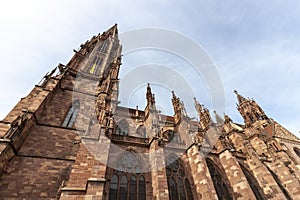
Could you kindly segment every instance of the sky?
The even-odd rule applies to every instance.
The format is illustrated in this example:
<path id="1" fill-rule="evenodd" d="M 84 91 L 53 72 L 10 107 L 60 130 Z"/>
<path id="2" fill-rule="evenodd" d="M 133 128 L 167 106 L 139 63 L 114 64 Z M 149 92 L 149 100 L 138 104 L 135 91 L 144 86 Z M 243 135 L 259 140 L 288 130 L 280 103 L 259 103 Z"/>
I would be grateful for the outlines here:
<path id="1" fill-rule="evenodd" d="M 300 125 L 300 89 L 299 85 L 300 71 L 300 2 L 288 0 L 284 1 L 276 0 L 232 0 L 222 1 L 212 0 L 208 1 L 196 0 L 154 0 L 150 1 L 138 0 L 121 1 L 75 0 L 28 0 L 24 1 L 10 0 L 1 3 L 0 12 L 1 29 L 0 34 L 0 77 L 0 119 L 4 117 L 22 97 L 26 96 L 45 74 L 60 63 L 67 64 L 73 54 L 73 49 L 77 49 L 84 42 L 93 36 L 103 32 L 116 23 L 121 34 L 132 30 L 153 27 L 177 32 L 191 39 L 201 46 L 216 68 L 220 75 L 224 90 L 225 98 L 225 113 L 238 123 L 244 123 L 236 108 L 236 95 L 232 92 L 237 89 L 243 96 L 253 98 L 263 108 L 267 115 L 281 124 L 299 137 Z M 146 50 L 142 52 L 136 52 L 124 56 L 122 61 L 121 80 L 122 85 L 122 76 L 135 62 L 145 66 L 151 61 L 157 64 L 161 64 L 175 69 L 180 73 L 182 68 L 189 65 L 178 58 L 164 52 Z M 139 103 L 142 109 L 145 104 L 144 83 L 133 95 L 139 102 L 133 102 L 128 106 L 135 107 L 133 104 Z M 153 90 L 156 94 L 157 102 L 164 97 L 171 98 L 170 89 L 160 90 L 154 83 Z M 210 109 L 211 105 L 206 97 L 207 91 L 204 89 L 203 96 L 197 92 L 197 98 Z M 163 105 L 160 109 L 170 114 L 170 107 Z M 205 83 L 200 83 L 199 88 L 205 88 Z"/>

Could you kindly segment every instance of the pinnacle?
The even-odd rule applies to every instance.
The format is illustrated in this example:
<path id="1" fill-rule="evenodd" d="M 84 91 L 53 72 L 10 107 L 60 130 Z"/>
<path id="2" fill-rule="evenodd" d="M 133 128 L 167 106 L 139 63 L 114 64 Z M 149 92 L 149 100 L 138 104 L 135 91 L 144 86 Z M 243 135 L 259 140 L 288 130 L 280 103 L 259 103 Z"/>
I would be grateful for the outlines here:
<path id="1" fill-rule="evenodd" d="M 247 99 L 240 95 L 237 91 L 238 90 L 234 90 L 234 92 L 237 96 L 237 97 L 239 104 L 240 104 L 245 101 L 247 101 Z"/>
<path id="2" fill-rule="evenodd" d="M 215 115 L 216 120 L 217 124 L 223 124 L 224 122 L 224 121 L 218 114 L 215 110 L 213 112 Z"/>

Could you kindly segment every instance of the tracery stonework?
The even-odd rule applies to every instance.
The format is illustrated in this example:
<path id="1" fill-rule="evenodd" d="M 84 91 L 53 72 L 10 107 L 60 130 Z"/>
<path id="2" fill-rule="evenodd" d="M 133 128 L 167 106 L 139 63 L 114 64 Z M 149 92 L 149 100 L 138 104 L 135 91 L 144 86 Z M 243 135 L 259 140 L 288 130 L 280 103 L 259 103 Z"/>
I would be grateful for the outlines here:
<path id="1" fill-rule="evenodd" d="M 237 92 L 237 108 L 244 120 L 244 124 L 237 124 L 226 115 L 224 119 L 215 113 L 216 117 L 215 123 L 209 111 L 195 99 L 195 108 L 199 116 L 200 122 L 195 121 L 188 117 L 183 102 L 176 95 L 176 91 L 172 92 L 173 116 L 162 115 L 157 109 L 154 95 L 149 84 L 145 90 L 147 104 L 144 110 L 122 107 L 118 105 L 119 81 L 118 77 L 121 64 L 121 49 L 117 26 L 115 25 L 102 34 L 94 36 L 80 47 L 67 65 L 60 64 L 43 78 L 39 85 L 35 86 L 28 96 L 22 99 L 0 123 L 0 199 L 138 199 L 174 199 L 178 200 L 189 199 L 300 199 L 300 140 L 278 123 L 270 118 L 254 99 L 245 98 Z M 217 140 L 213 140 L 217 134 Z"/>

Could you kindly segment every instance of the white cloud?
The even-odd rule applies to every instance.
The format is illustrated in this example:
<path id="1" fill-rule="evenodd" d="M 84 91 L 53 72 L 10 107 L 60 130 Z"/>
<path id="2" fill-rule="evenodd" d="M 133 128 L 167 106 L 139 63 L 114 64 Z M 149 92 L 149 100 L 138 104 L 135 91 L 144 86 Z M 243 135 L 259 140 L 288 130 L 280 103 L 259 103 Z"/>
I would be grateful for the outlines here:
<path id="1" fill-rule="evenodd" d="M 299 86 L 300 64 L 299 17 L 300 3 L 293 1 L 244 1 L 238 2 L 229 0 L 225 2 L 207 1 L 184 1 L 180 0 L 150 1 L 133 0 L 127 1 L 68 0 L 60 1 L 56 0 L 48 1 L 29 0 L 23 1 L 11 0 L 1 4 L 0 13 L 1 30 L 0 35 L 0 57 L 1 61 L 0 72 L 1 76 L 0 83 L 1 98 L 0 111 L 0 117 L 3 118 L 22 96 L 26 95 L 30 90 L 42 77 L 45 73 L 60 63 L 67 63 L 72 55 L 72 49 L 76 49 L 82 43 L 98 32 L 102 32 L 115 23 L 118 23 L 120 32 L 142 27 L 161 27 L 181 32 L 191 37 L 204 46 L 206 50 L 218 67 L 222 77 L 225 89 L 228 108 L 227 111 L 235 120 L 242 121 L 235 108 L 235 95 L 231 92 L 236 89 L 246 96 L 253 97 L 266 111 L 272 117 L 295 133 L 299 132 L 300 110 L 300 92 Z"/>

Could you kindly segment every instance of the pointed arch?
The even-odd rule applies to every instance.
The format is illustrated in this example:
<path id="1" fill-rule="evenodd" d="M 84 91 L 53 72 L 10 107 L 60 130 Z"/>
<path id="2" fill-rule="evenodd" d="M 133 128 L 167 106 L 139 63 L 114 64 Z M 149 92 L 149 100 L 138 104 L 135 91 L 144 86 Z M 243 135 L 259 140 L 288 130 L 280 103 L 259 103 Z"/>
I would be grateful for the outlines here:
<path id="1" fill-rule="evenodd" d="M 171 142 L 176 143 L 180 143 L 182 142 L 179 134 L 178 133 L 178 132 L 172 130 L 168 130 L 163 133 L 164 137 L 168 139 L 170 143 Z"/>
<path id="2" fill-rule="evenodd" d="M 256 199 L 260 199 L 261 200 L 265 199 L 263 195 L 260 191 L 261 191 L 261 189 L 258 183 L 251 173 L 250 172 L 245 166 L 242 165 L 244 164 L 239 163 L 240 166 L 246 178 L 248 183 L 254 194 L 256 198 Z"/>
<path id="3" fill-rule="evenodd" d="M 137 185 L 138 187 L 137 179 L 135 174 L 133 174 L 130 176 L 129 191 L 129 200 L 136 200 L 137 198 Z"/>
<path id="4" fill-rule="evenodd" d="M 174 178 L 171 176 L 168 180 L 169 196 L 171 200 L 178 200 L 178 196 L 177 185 Z"/>
<path id="5" fill-rule="evenodd" d="M 297 156 L 300 158 L 300 149 L 298 147 L 294 147 L 293 149 Z"/>
<path id="6" fill-rule="evenodd" d="M 138 185 L 138 196 L 139 200 L 146 199 L 146 186 L 145 179 L 143 175 L 142 174 L 139 178 Z"/>
<path id="7" fill-rule="evenodd" d="M 137 128 L 136 132 L 138 136 L 145 138 L 147 137 L 146 132 L 146 128 L 142 125 L 141 125 Z"/>
<path id="8" fill-rule="evenodd" d="M 292 199 L 288 192 L 282 184 L 280 180 L 276 174 L 268 167 L 267 168 L 273 177 L 280 189 L 286 198 L 288 200 L 292 200 Z"/>
<path id="9" fill-rule="evenodd" d="M 142 170 L 141 169 L 141 163 L 139 159 L 138 155 L 131 151 L 127 151 L 119 156 L 116 160 L 116 164 L 117 168 L 112 171 L 112 176 L 109 187 L 109 200 L 116 200 L 114 199 L 123 200 L 142 200 L 146 199 L 146 180 Z"/>
<path id="10" fill-rule="evenodd" d="M 124 135 L 122 136 L 128 135 L 129 131 L 129 125 L 126 119 L 123 119 L 117 123 L 116 132 L 117 135 Z"/>
<path id="11" fill-rule="evenodd" d="M 117 175 L 113 175 L 112 179 L 111 177 L 109 192 L 109 199 L 112 200 L 117 200 L 118 190 L 118 177 Z"/>
<path id="12" fill-rule="evenodd" d="M 188 181 L 187 173 L 183 164 L 181 160 L 171 156 L 168 157 L 166 169 L 167 178 L 169 193 L 169 198 L 172 200 L 194 200 L 193 195 L 189 180 Z"/>
<path id="13" fill-rule="evenodd" d="M 209 171 L 215 188 L 218 198 L 218 199 L 225 200 L 233 200 L 233 198 L 230 192 L 230 188 L 226 183 L 225 179 L 221 174 L 219 169 L 218 168 L 211 159 L 207 158 L 206 159 L 206 163 Z"/>
<path id="14" fill-rule="evenodd" d="M 63 127 L 67 127 L 69 128 L 73 127 L 75 121 L 80 109 L 80 102 L 81 101 L 77 100 L 73 102 L 71 106 L 70 106 L 68 111 L 66 115 L 63 123 L 62 124 Z"/>

